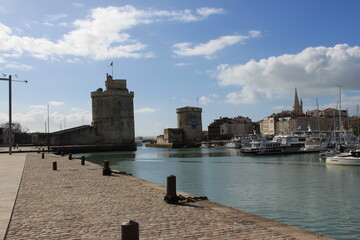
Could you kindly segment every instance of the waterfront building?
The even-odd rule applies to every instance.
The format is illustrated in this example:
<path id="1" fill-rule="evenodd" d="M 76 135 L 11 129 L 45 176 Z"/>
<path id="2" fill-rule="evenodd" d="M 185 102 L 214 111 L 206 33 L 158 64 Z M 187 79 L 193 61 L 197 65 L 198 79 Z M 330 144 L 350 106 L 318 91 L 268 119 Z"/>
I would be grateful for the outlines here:
<path id="1" fill-rule="evenodd" d="M 341 112 L 342 124 L 342 129 L 348 129 L 348 114 L 346 110 L 342 110 L 340 111 L 332 108 L 328 108 L 323 110 L 319 110 L 319 109 L 307 111 L 305 114 L 303 111 L 303 107 L 302 102 L 298 97 L 297 89 L 295 89 L 294 100 L 292 111 L 283 111 L 279 113 L 275 113 L 263 119 L 260 123 L 260 130 L 261 134 L 265 135 L 288 134 L 301 131 L 306 131 L 313 130 L 325 132 L 329 132 L 334 131 L 340 129 L 339 115 Z"/>
<path id="2" fill-rule="evenodd" d="M 107 79 L 105 83 L 106 87 L 104 92 L 100 87 L 98 90 L 91 93 L 92 103 L 92 114 L 93 120 L 92 125 L 97 131 L 96 133 L 102 144 L 118 144 L 122 145 L 133 144 L 135 140 L 134 111 L 133 104 L 134 92 L 130 92 L 127 88 L 125 79 L 120 79 L 114 80 L 112 76 L 107 74 Z"/>
<path id="3" fill-rule="evenodd" d="M 174 147 L 195 146 L 199 146 L 203 138 L 202 125 L 202 109 L 197 107 L 192 107 L 189 106 L 185 107 L 176 109 L 177 117 L 177 128 L 170 128 L 164 129 L 164 134 L 157 137 L 156 146 L 163 147 L 170 147 L 176 148 Z"/>
<path id="4" fill-rule="evenodd" d="M 115 79 L 110 75 L 107 74 L 105 83 L 106 89 L 99 88 L 95 91 L 91 92 L 92 104 L 92 125 L 85 125 L 50 133 L 34 133 L 32 136 L 32 143 L 36 145 L 46 145 L 57 146 L 60 150 L 59 146 L 72 145 L 77 145 L 79 149 L 83 149 L 86 144 L 87 147 L 86 152 L 94 151 L 117 150 L 136 150 L 135 137 L 134 115 L 133 104 L 134 92 L 130 92 L 127 88 L 125 79 Z M 75 153 L 75 147 L 71 150 Z"/>
<path id="5" fill-rule="evenodd" d="M 215 119 L 208 127 L 208 136 L 210 140 L 229 139 L 233 138 L 235 136 L 245 136 L 253 133 L 254 125 L 252 121 L 247 117 L 238 116 L 238 117 L 231 118 L 225 117 L 220 117 L 220 119 Z"/>

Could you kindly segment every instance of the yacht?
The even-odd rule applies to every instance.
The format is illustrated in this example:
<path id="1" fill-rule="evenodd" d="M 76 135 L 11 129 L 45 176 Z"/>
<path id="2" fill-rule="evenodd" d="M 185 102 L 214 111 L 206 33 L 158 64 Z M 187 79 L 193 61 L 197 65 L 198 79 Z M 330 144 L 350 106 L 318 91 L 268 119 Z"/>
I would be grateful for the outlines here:
<path id="1" fill-rule="evenodd" d="M 300 151 L 300 149 L 304 147 L 307 139 L 307 135 L 290 134 L 288 135 L 275 135 L 272 141 L 273 142 L 278 142 L 285 146 L 288 150 L 293 151 Z"/>
<path id="2" fill-rule="evenodd" d="M 326 160 L 326 164 L 339 165 L 358 166 L 360 166 L 360 151 L 359 149 L 357 150 L 353 150 L 348 153 L 343 153 L 335 156 L 327 157 Z"/>
<path id="3" fill-rule="evenodd" d="M 259 155 L 272 154 L 276 154 L 285 153 L 285 146 L 279 142 L 265 141 L 252 141 L 254 142 L 249 142 L 248 145 L 244 146 L 240 149 L 240 152 L 246 154 L 255 154 Z"/>

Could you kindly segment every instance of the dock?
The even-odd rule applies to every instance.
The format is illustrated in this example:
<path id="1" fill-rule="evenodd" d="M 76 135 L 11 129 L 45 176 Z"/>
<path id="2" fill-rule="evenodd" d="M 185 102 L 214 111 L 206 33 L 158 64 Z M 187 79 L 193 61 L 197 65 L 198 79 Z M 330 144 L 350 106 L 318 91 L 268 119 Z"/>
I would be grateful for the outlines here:
<path id="1" fill-rule="evenodd" d="M 121 239 L 121 224 L 129 220 L 136 221 L 139 225 L 139 233 L 140 239 L 197 239 L 201 240 L 210 239 L 331 239 L 326 237 L 292 226 L 212 202 L 211 199 L 180 204 L 168 204 L 163 200 L 166 193 L 166 187 L 133 176 L 117 174 L 110 176 L 103 176 L 102 171 L 104 167 L 87 161 L 82 166 L 80 159 L 69 160 L 67 156 L 55 155 L 51 153 L 45 153 L 44 158 L 38 153 L 17 153 L 10 156 L 6 154 L 0 154 L 2 177 L 0 192 L 1 196 L 14 195 L 7 201 L 8 223 L 2 220 L 1 229 L 4 239 Z M 11 185 L 12 191 L 4 191 L 6 185 Z M 177 191 L 177 193 L 187 197 L 192 195 Z M 57 170 L 53 170 L 53 161 L 57 162 Z"/>

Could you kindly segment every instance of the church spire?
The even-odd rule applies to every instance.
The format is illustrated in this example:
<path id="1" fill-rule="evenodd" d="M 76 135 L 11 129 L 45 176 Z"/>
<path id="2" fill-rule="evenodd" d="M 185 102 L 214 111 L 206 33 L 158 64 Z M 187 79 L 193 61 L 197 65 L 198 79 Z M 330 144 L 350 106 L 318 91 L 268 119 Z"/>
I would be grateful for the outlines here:
<path id="1" fill-rule="evenodd" d="M 295 88 L 294 100 L 293 109 L 293 113 L 296 114 L 301 114 L 302 112 L 302 102 L 300 106 L 298 95 L 297 93 L 297 89 Z"/>

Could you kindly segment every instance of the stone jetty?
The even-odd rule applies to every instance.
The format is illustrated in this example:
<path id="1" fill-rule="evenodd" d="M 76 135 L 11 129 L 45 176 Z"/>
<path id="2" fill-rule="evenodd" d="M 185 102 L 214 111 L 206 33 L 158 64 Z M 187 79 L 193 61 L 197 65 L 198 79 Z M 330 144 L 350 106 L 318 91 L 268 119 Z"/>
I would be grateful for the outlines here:
<path id="1" fill-rule="evenodd" d="M 110 176 L 103 176 L 103 167 L 89 162 L 82 166 L 80 159 L 69 160 L 67 156 L 58 156 L 46 152 L 43 160 L 41 154 L 29 153 L 26 157 L 22 178 L 5 239 L 121 239 L 121 225 L 128 220 L 139 222 L 139 233 L 140 239 L 162 239 L 166 240 L 193 239 L 330 239 L 325 237 L 291 226 L 205 200 L 180 204 L 168 204 L 164 202 L 167 187 L 156 184 L 128 175 L 114 174 Z M 53 170 L 53 164 L 56 160 L 58 170 Z M 177 191 L 177 193 L 187 197 L 191 195 Z M 0 160 L 5 157 L 2 153 Z"/>

